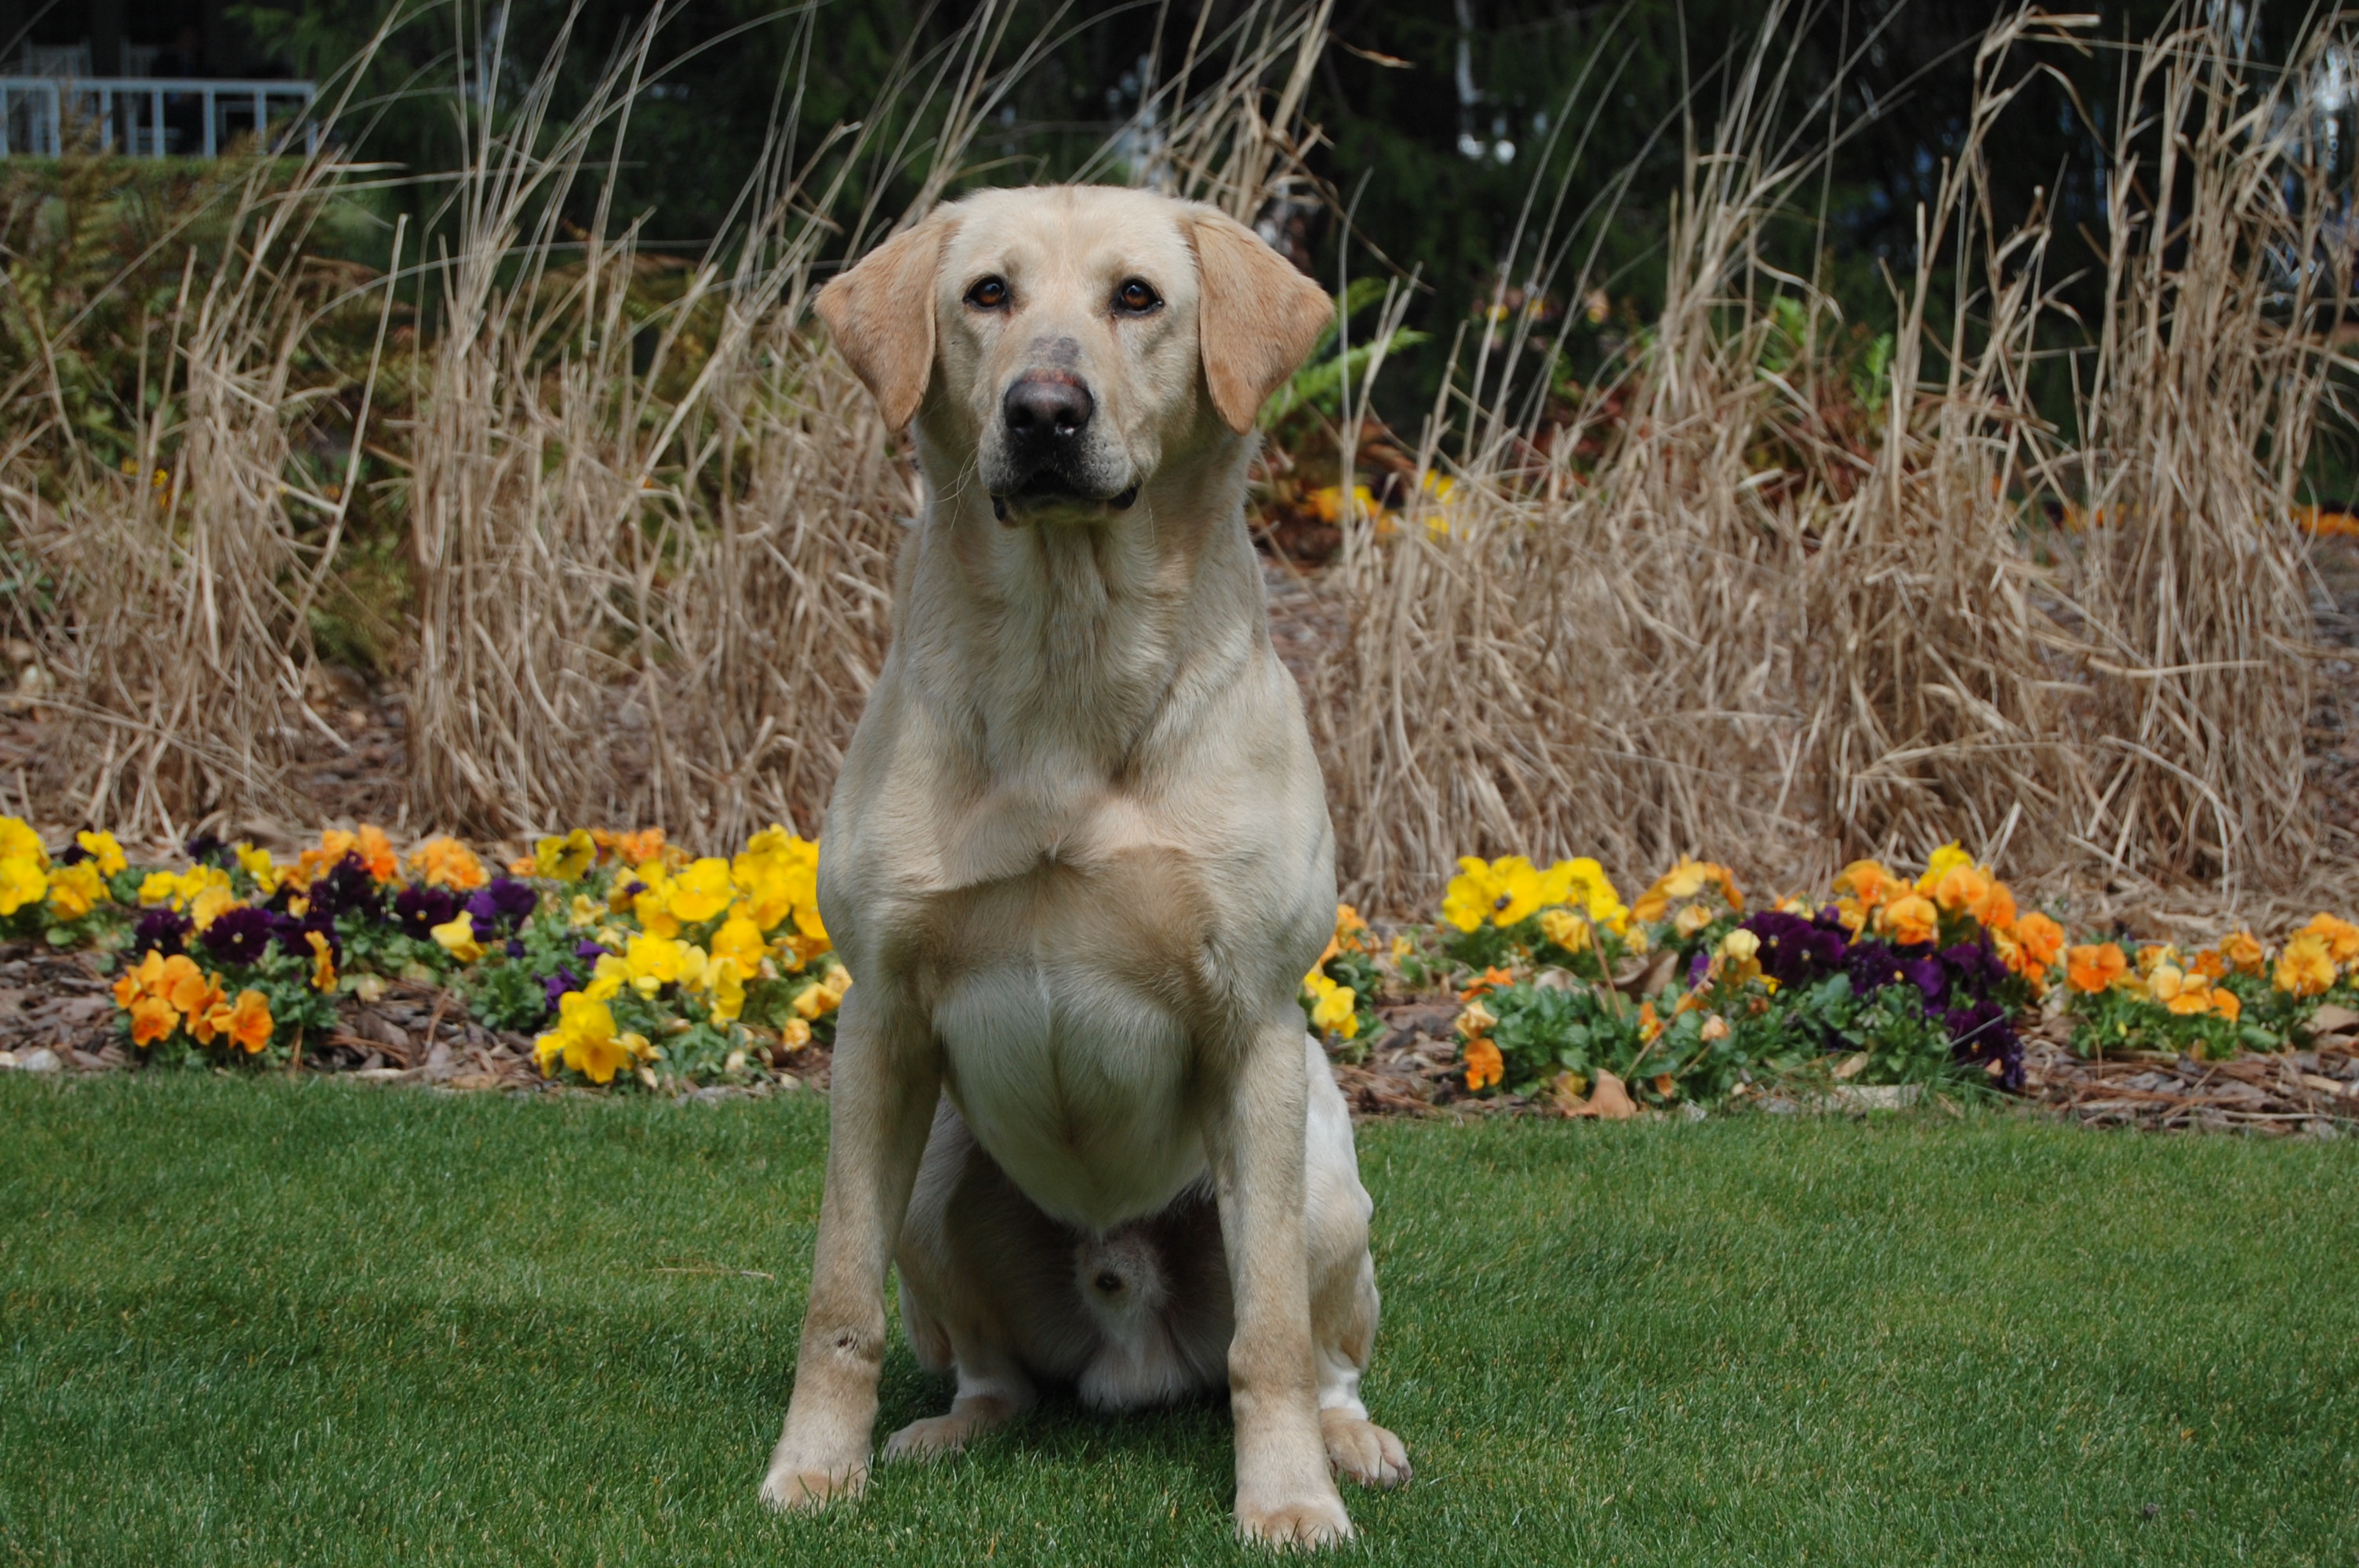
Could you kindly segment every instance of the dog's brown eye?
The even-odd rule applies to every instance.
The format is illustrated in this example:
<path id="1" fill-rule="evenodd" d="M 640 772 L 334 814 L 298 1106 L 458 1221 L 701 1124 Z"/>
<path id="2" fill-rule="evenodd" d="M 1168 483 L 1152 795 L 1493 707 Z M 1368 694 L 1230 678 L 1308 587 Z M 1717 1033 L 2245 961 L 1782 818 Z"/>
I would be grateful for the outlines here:
<path id="1" fill-rule="evenodd" d="M 1009 299 L 1009 289 L 1004 279 L 995 276 L 986 276 L 973 285 L 967 293 L 965 297 L 968 304 L 976 308 L 988 310 L 1000 308 L 1007 304 Z"/>
<path id="2" fill-rule="evenodd" d="M 1117 289 L 1114 299 L 1116 309 L 1130 314 L 1143 314 L 1157 308 L 1162 302 L 1158 295 L 1145 280 L 1134 277 L 1124 282 Z"/>

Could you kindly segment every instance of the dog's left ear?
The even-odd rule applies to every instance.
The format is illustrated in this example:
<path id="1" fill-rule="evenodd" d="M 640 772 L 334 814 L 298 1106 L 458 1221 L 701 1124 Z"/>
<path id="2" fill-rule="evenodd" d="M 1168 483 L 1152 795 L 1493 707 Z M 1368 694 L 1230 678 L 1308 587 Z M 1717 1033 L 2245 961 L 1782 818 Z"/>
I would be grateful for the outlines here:
<path id="1" fill-rule="evenodd" d="M 952 219 L 939 211 L 913 227 L 894 236 L 822 287 L 813 302 L 841 352 L 876 399 L 888 427 L 897 430 L 908 425 L 920 405 L 930 378 L 935 349 L 935 285 L 943 241 Z"/>
<path id="2" fill-rule="evenodd" d="M 1192 234 L 1201 279 L 1200 338 L 1203 371 L 1216 410 L 1234 432 L 1251 432 L 1262 405 L 1298 368 L 1332 319 L 1332 305 L 1325 292 L 1245 225 L 1212 209 L 1200 209 L 1192 220 Z"/>

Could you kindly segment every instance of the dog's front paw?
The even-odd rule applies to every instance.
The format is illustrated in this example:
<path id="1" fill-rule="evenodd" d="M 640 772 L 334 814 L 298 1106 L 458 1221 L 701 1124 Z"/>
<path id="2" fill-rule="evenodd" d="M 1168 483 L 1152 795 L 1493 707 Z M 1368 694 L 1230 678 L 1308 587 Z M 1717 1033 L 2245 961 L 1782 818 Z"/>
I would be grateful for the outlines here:
<path id="1" fill-rule="evenodd" d="M 1364 1418 L 1354 1417 L 1341 1410 L 1321 1411 L 1321 1422 L 1326 1454 L 1334 1469 L 1362 1485 L 1383 1488 L 1397 1487 L 1410 1479 L 1412 1472 L 1404 1444 L 1394 1433 Z"/>
<path id="2" fill-rule="evenodd" d="M 1236 1505 L 1236 1526 L 1239 1538 L 1250 1542 L 1283 1549 L 1325 1547 L 1350 1539 L 1353 1531 L 1341 1500 L 1331 1486 L 1324 1494 L 1263 1501 L 1250 1500 L 1241 1493 Z"/>
<path id="3" fill-rule="evenodd" d="M 833 1502 L 857 1497 L 864 1487 L 867 1477 L 866 1457 L 833 1465 L 810 1461 L 782 1453 L 775 1456 L 759 1491 L 763 1502 L 774 1510 L 783 1512 L 814 1511 Z"/>

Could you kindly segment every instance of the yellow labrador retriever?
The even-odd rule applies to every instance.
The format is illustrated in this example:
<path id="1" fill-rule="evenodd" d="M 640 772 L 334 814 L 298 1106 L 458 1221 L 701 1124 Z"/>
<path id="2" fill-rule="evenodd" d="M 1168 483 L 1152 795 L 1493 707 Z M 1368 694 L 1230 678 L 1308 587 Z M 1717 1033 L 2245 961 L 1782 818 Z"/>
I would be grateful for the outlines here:
<path id="1" fill-rule="evenodd" d="M 1379 1308 L 1349 1119 L 1295 997 L 1333 926 L 1332 830 L 1295 686 L 1274 654 L 1242 501 L 1259 406 L 1303 359 L 1331 313 L 1327 297 L 1244 227 L 1214 210 L 1125 189 L 1074 187 L 993 191 L 942 208 L 823 289 L 817 308 L 893 426 L 913 422 L 930 504 L 899 566 L 896 639 L 847 755 L 825 823 L 819 902 L 855 984 L 839 1015 L 825 1194 L 792 1401 L 762 1493 L 776 1507 L 813 1507 L 865 1484 L 886 1330 L 882 1282 L 897 1262 L 905 1325 L 921 1363 L 957 1377 L 952 1408 L 896 1433 L 885 1458 L 935 1456 L 1024 1411 L 1047 1383 L 1108 1409 L 1150 1405 L 1227 1381 L 1234 1421 L 1237 1529 L 1265 1541 L 1317 1544 L 1351 1533 L 1331 1467 L 1375 1486 L 1408 1479 L 1406 1452 L 1359 1400 Z"/>

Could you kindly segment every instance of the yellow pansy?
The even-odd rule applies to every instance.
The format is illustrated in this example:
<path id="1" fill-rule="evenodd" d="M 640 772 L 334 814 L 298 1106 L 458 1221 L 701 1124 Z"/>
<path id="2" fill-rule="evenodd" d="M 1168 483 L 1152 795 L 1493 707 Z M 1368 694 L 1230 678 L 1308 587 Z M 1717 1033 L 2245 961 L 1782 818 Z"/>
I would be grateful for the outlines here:
<path id="1" fill-rule="evenodd" d="M 1538 918 L 1542 932 L 1550 942 L 1568 952 L 1576 954 L 1587 950 L 1592 941 L 1592 930 L 1589 921 L 1565 909 L 1550 908 L 1542 911 Z"/>
<path id="2" fill-rule="evenodd" d="M 1630 914 L 1599 861 L 1593 858 L 1583 857 L 1553 864 L 1544 875 L 1544 901 L 1549 903 L 1567 905 L 1585 914 L 1593 925 L 1620 932 Z"/>
<path id="3" fill-rule="evenodd" d="M 600 956 L 596 961 L 592 979 L 583 992 L 591 1000 L 604 1001 L 618 994 L 629 979 L 628 965 L 610 952 Z"/>
<path id="4" fill-rule="evenodd" d="M 791 1004 L 795 1012 L 805 1021 L 814 1021 L 837 1006 L 852 982 L 849 971 L 840 964 L 832 967 L 824 977 L 797 995 Z"/>
<path id="5" fill-rule="evenodd" d="M 1934 851 L 1929 859 L 1927 870 L 1915 884 L 1917 892 L 1929 896 L 1932 895 L 1951 871 L 1961 869 L 1972 870 L 1974 866 L 1973 857 L 1962 849 L 1958 842 L 1953 840 Z"/>
<path id="6" fill-rule="evenodd" d="M 225 874 L 215 872 L 222 880 L 206 883 L 188 902 L 188 912 L 196 931 L 203 932 L 222 914 L 232 908 L 240 907 L 240 903 L 228 883 Z"/>
<path id="7" fill-rule="evenodd" d="M 682 922 L 692 924 L 712 919 L 729 906 L 734 894 L 728 862 L 716 858 L 699 859 L 672 881 L 668 903 L 670 913 Z"/>
<path id="8" fill-rule="evenodd" d="M 447 923 L 431 927 L 430 934 L 433 939 L 459 962 L 472 964 L 481 959 L 484 951 L 475 938 L 473 917 L 463 911 Z"/>
<path id="9" fill-rule="evenodd" d="M 602 1085 L 609 1082 L 634 1059 L 654 1060 L 655 1051 L 643 1037 L 632 1033 L 618 1035 L 611 1010 L 602 1001 L 592 1000 L 580 993 L 568 993 L 560 999 L 560 1020 L 558 1028 L 538 1038 L 534 1054 L 545 1076 L 554 1060 L 561 1059 L 564 1065 Z"/>
<path id="10" fill-rule="evenodd" d="M 746 913 L 765 932 L 808 909 L 816 919 L 816 881 L 820 847 L 775 824 L 754 836 L 731 865 L 732 880 L 746 894 Z"/>
<path id="11" fill-rule="evenodd" d="M 89 856 L 102 876 L 111 878 L 125 869 L 127 862 L 125 853 L 116 838 L 111 832 L 84 830 L 77 834 L 76 842 Z"/>
<path id="12" fill-rule="evenodd" d="M 761 928 L 750 916 L 744 913 L 734 913 L 719 928 L 712 937 L 711 953 L 715 959 L 725 958 L 736 964 L 742 975 L 750 976 L 756 973 L 768 947 Z"/>
<path id="13" fill-rule="evenodd" d="M 233 847 L 233 852 L 239 866 L 254 882 L 258 892 L 266 898 L 277 892 L 279 880 L 279 871 L 268 851 L 243 840 Z"/>
<path id="14" fill-rule="evenodd" d="M 2315 932 L 2303 932 L 2289 939 L 2276 965 L 2273 977 L 2275 987 L 2296 997 L 2320 996 L 2333 986 L 2336 968 L 2327 939 Z"/>
<path id="15" fill-rule="evenodd" d="M 88 914 L 106 895 L 99 867 L 95 860 L 82 860 L 71 865 L 60 868 L 49 873 L 47 897 L 50 911 L 60 921 L 78 920 Z"/>
<path id="16" fill-rule="evenodd" d="M 629 940 L 623 960 L 626 979 L 640 996 L 651 999 L 662 985 L 679 981 L 689 948 L 671 937 L 642 935 Z"/>
<path id="17" fill-rule="evenodd" d="M 1310 1021 L 1314 1026 L 1339 1038 L 1348 1040 L 1355 1037 L 1358 1032 L 1355 991 L 1351 988 L 1342 986 L 1330 980 L 1311 1010 Z"/>
<path id="18" fill-rule="evenodd" d="M 1547 901 L 1543 875 L 1524 857 L 1515 855 L 1486 862 L 1472 856 L 1460 859 L 1460 874 L 1449 882 L 1441 910 L 1442 918 L 1464 932 L 1475 931 L 1486 919 L 1500 927 L 1511 926 L 1537 911 Z"/>
<path id="19" fill-rule="evenodd" d="M 0 860 L 27 860 L 38 871 L 47 870 L 49 858 L 38 835 L 24 821 L 14 816 L 0 816 Z"/>
<path id="20" fill-rule="evenodd" d="M 595 861 L 597 851 L 594 841 L 586 830 L 577 828 L 561 837 L 544 837 L 536 843 L 534 852 L 535 870 L 538 875 L 563 882 L 576 881 L 585 876 Z"/>
<path id="21" fill-rule="evenodd" d="M 153 872 L 143 880 L 138 895 L 140 903 L 149 907 L 168 903 L 176 906 L 193 911 L 196 903 L 209 892 L 217 889 L 223 895 L 230 894 L 231 883 L 228 873 L 215 867 L 197 863 L 182 873 Z M 213 913 L 219 913 L 219 900 L 214 901 Z"/>
<path id="22" fill-rule="evenodd" d="M 674 883 L 659 863 L 651 861 L 640 867 L 629 878 L 618 879 L 618 888 L 629 886 L 635 878 L 642 890 L 629 900 L 645 933 L 668 939 L 678 935 L 682 917 L 669 906 Z"/>
<path id="23" fill-rule="evenodd" d="M 312 985 L 318 991 L 330 992 L 335 989 L 337 982 L 334 951 L 326 935 L 317 931 L 308 931 L 304 934 L 313 954 L 312 968 Z"/>
<path id="24" fill-rule="evenodd" d="M 743 1011 L 745 995 L 742 974 L 734 959 L 723 957 L 712 960 L 707 968 L 706 987 L 712 999 L 712 1019 L 716 1024 L 738 1018 Z"/>

